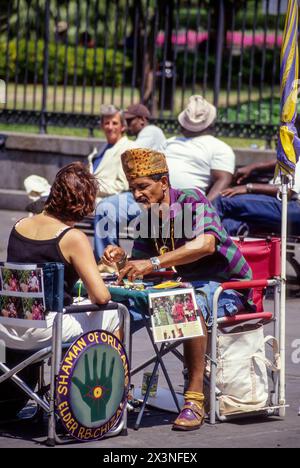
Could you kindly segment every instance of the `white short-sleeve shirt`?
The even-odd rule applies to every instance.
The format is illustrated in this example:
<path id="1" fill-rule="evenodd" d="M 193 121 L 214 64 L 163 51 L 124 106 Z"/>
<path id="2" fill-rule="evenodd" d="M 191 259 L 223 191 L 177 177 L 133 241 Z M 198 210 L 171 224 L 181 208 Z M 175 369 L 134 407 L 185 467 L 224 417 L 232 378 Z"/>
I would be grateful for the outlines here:
<path id="1" fill-rule="evenodd" d="M 137 147 L 143 148 L 147 148 L 151 149 L 156 150 L 162 146 L 166 141 L 165 135 L 164 134 L 162 130 L 158 127 L 154 125 L 147 125 L 140 131 L 135 142 Z"/>
<path id="2" fill-rule="evenodd" d="M 211 170 L 225 171 L 233 175 L 235 170 L 235 155 L 233 151 L 227 144 L 211 135 L 204 135 L 192 138 L 178 137 L 173 137 L 167 140 L 165 144 L 160 149 L 166 156 L 169 169 L 170 179 L 172 187 L 181 189 L 198 187 L 204 194 L 211 184 Z"/>

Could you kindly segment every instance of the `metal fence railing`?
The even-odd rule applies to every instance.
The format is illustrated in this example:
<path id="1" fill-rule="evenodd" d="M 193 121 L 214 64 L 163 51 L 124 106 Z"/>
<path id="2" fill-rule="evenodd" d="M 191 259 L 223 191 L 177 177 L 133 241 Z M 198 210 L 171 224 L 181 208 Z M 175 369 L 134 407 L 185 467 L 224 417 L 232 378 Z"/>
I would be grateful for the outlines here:
<path id="1" fill-rule="evenodd" d="M 218 107 L 217 133 L 230 136 L 255 136 L 270 140 L 274 137 L 279 120 L 279 72 L 280 50 L 287 0 L 151 0 L 13 0 L 1 2 L 0 21 L 0 78 L 6 82 L 6 102 L 0 113 L 0 123 L 27 123 L 39 125 L 41 132 L 45 132 L 48 125 L 58 125 L 93 128 L 97 126 L 100 103 L 112 103 L 123 108 L 133 102 L 142 101 L 148 106 L 159 125 L 170 131 L 176 130 L 176 116 L 186 104 L 190 95 L 200 93 Z"/>

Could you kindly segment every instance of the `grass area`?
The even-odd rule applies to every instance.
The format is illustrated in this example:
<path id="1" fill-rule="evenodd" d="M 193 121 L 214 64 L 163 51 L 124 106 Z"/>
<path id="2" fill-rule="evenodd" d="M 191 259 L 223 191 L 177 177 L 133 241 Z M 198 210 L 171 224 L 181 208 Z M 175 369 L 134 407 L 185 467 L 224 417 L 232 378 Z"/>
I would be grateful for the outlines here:
<path id="1" fill-rule="evenodd" d="M 88 129 L 82 128 L 57 127 L 54 126 L 49 126 L 47 129 L 47 134 L 52 135 L 65 136 L 88 137 L 90 136 Z M 39 134 L 39 127 L 34 125 L 10 124 L 0 124 L 0 132 L 4 132 L 6 131 L 26 133 Z M 99 138 L 103 137 L 103 132 L 97 130 L 94 132 L 94 136 Z"/>
<path id="2" fill-rule="evenodd" d="M 100 105 L 113 103 L 120 108 L 125 108 L 132 102 L 138 102 L 140 99 L 139 91 L 130 87 L 118 88 L 103 88 L 99 86 L 94 88 L 87 86 L 85 89 L 81 86 L 74 87 L 68 86 L 65 88 L 61 86 L 54 87 L 49 85 L 47 92 L 47 111 L 52 112 L 69 112 L 93 114 L 97 114 L 100 110 Z M 231 121 L 247 121 L 249 112 L 251 120 L 257 120 L 258 115 L 257 110 L 263 109 L 263 115 L 260 116 L 260 121 L 270 120 L 266 114 L 270 107 L 270 98 L 272 91 L 270 87 L 264 86 L 262 91 L 254 87 L 249 97 L 248 88 L 242 89 L 238 94 L 237 90 L 233 90 L 228 97 L 226 90 L 221 90 L 219 96 L 219 111 L 220 115 Z M 7 100 L 6 107 L 9 109 L 32 110 L 37 110 L 41 109 L 43 93 L 42 85 L 34 85 L 30 84 L 25 87 L 21 84 L 16 87 L 12 82 L 7 85 Z M 189 88 L 183 89 L 178 87 L 175 93 L 173 114 L 176 115 L 183 109 L 188 102 L 189 97 L 193 94 L 203 94 L 202 88 L 198 85 L 195 89 Z M 208 89 L 205 96 L 208 101 L 213 102 L 213 89 Z M 273 108 L 272 119 L 277 117 L 279 98 L 274 101 L 277 107 Z M 164 111 L 164 117 L 170 117 L 170 111 Z M 279 88 L 273 91 L 275 96 L 279 96 Z M 158 91 L 155 98 L 158 99 Z"/>
<path id="3" fill-rule="evenodd" d="M 64 88 L 60 86 L 49 86 L 47 93 L 47 111 L 56 112 L 98 114 L 102 102 L 108 104 L 112 102 L 123 109 L 132 102 L 139 102 L 139 90 L 127 87 L 114 89 L 98 87 L 94 89 L 90 87 L 83 88 L 78 85 L 75 89 L 71 86 Z M 249 101 L 248 89 L 231 92 L 228 97 L 225 90 L 221 90 L 219 97 L 219 107 L 218 112 L 220 121 L 238 122 L 271 123 L 275 124 L 279 123 L 280 102 L 278 97 L 270 98 L 272 89 L 265 86 L 262 92 L 255 87 L 251 93 L 251 100 Z M 13 83 L 9 83 L 7 90 L 8 101 L 5 108 L 11 109 L 40 110 L 42 101 L 42 85 L 29 85 L 25 87 L 19 84 L 16 89 Z M 177 115 L 187 103 L 190 95 L 194 93 L 202 94 L 202 89 L 183 89 L 177 88 L 175 94 L 173 115 Z M 53 126 L 48 126 L 48 134 L 52 135 L 86 137 L 90 136 L 88 128 L 73 128 Z M 260 140 L 233 138 L 221 138 L 233 147 L 249 147 L 255 145 L 259 147 L 265 147 L 265 140 Z M 11 124 L 0 124 L 0 131 L 12 131 L 39 134 L 39 126 Z M 213 90 L 209 89 L 205 94 L 206 100 L 213 101 Z M 95 129 L 94 136 L 99 138 L 103 137 L 103 133 Z M 171 117 L 170 111 L 164 111 L 163 116 L 167 118 Z M 274 89 L 272 94 L 279 97 L 279 89 Z"/>
<path id="4" fill-rule="evenodd" d="M 219 118 L 223 121 L 256 122 L 260 122 L 268 124 L 279 124 L 280 118 L 280 98 L 275 96 L 272 100 L 269 98 L 265 98 L 260 100 L 243 103 L 239 105 L 236 104 L 232 106 L 225 108 L 219 109 Z"/>
<path id="5" fill-rule="evenodd" d="M 233 148 L 245 148 L 262 149 L 266 149 L 266 141 L 264 140 L 250 138 L 252 139 L 242 138 L 234 138 L 220 137 L 221 140 L 225 142 L 230 146 Z M 273 141 L 271 147 L 273 149 L 275 148 L 275 144 Z"/>

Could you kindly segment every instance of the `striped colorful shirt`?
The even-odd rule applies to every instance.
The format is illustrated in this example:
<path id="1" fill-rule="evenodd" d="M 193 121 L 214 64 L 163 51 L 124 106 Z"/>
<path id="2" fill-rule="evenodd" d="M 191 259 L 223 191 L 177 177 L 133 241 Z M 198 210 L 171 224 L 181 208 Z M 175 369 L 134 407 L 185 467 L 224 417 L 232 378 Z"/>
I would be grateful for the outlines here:
<path id="1" fill-rule="evenodd" d="M 188 264 L 180 266 L 176 266 L 176 270 L 184 281 L 212 281 L 219 282 L 239 280 L 252 280 L 252 271 L 239 249 L 222 226 L 220 219 L 213 206 L 199 190 L 193 189 L 177 190 L 170 188 L 170 205 L 169 222 L 170 226 L 168 235 L 164 236 L 159 232 L 155 232 L 153 219 L 148 220 L 150 232 L 148 236 L 140 237 L 135 240 L 132 253 L 132 258 L 148 258 L 159 255 L 159 248 L 164 245 L 170 250 L 179 248 L 187 242 L 204 234 L 212 234 L 217 240 L 215 253 Z M 174 225 L 174 240 L 172 246 L 172 221 Z M 192 225 L 192 229 L 186 229 L 188 225 Z M 248 292 L 245 299 L 249 300 Z M 148 218 L 153 215 L 148 212 Z"/>

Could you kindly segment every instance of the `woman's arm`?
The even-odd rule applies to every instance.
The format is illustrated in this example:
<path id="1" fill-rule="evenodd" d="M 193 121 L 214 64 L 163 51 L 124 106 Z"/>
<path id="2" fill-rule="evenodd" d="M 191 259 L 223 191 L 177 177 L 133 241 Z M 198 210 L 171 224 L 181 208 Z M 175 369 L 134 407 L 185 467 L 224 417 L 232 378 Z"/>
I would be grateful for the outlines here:
<path id="1" fill-rule="evenodd" d="M 102 279 L 96 263 L 91 245 L 86 235 L 77 229 L 72 229 L 61 239 L 60 246 L 61 250 L 65 258 L 71 263 L 83 282 L 88 292 L 90 300 L 94 303 L 101 304 L 106 304 L 111 298 L 110 294 Z"/>

